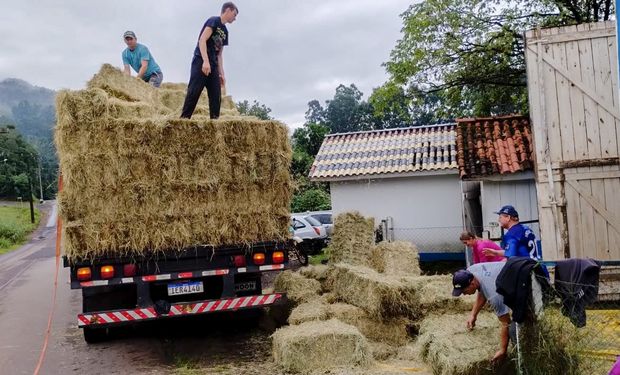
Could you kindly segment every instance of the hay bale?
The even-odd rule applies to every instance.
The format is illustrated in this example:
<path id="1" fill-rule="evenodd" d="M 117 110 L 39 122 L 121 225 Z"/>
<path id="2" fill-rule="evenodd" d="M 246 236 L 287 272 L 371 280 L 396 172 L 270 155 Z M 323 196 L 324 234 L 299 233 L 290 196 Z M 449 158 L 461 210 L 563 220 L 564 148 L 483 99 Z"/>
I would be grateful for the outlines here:
<path id="1" fill-rule="evenodd" d="M 308 265 L 310 266 L 300 268 L 299 272 L 304 276 L 310 278 L 314 279 L 321 282 L 325 281 L 329 275 L 329 266 L 325 265 Z"/>
<path id="2" fill-rule="evenodd" d="M 298 273 L 287 270 L 279 274 L 274 281 L 274 290 L 277 292 L 287 293 L 287 297 L 293 304 L 297 305 L 317 299 L 321 290 L 321 284 L 316 280 L 307 278 Z"/>
<path id="3" fill-rule="evenodd" d="M 388 242 L 384 241 L 373 247 L 369 258 L 370 266 L 379 272 L 394 275 L 420 275 L 419 257 L 417 249 L 409 242 L 404 241 Z"/>
<path id="4" fill-rule="evenodd" d="M 410 320 L 403 318 L 396 318 L 386 321 L 378 321 L 371 319 L 367 313 L 361 308 L 351 305 L 343 303 L 337 303 L 327 306 L 327 309 L 329 318 L 334 318 L 357 327 L 362 334 L 368 339 L 375 342 L 396 346 L 400 346 L 406 344 L 409 340 L 407 329 Z"/>
<path id="5" fill-rule="evenodd" d="M 354 212 L 350 213 L 343 213 L 336 216 L 334 220 L 334 230 L 330 244 L 327 250 L 329 256 L 330 262 L 337 263 L 341 262 L 353 265 L 368 266 L 372 248 L 374 247 L 374 218 L 364 218 L 359 212 Z"/>
<path id="6" fill-rule="evenodd" d="M 273 334 L 273 354 L 275 363 L 286 371 L 300 373 L 309 373 L 315 371 L 327 371 L 339 368 L 350 368 L 358 366 L 364 367 L 369 365 L 372 359 L 368 343 L 361 333 L 354 327 L 333 319 L 326 321 L 312 321 L 298 325 L 285 327 L 278 330 Z"/>
<path id="7" fill-rule="evenodd" d="M 398 317 L 404 317 L 415 318 L 419 316 L 419 302 L 420 298 L 417 292 L 417 285 L 406 283 L 395 277 L 381 274 L 370 268 L 339 263 L 334 265 L 333 280 L 335 294 L 343 301 L 363 309 L 368 313 L 371 318 L 380 321 L 386 321 Z"/>
<path id="8" fill-rule="evenodd" d="M 574 326 L 567 317 L 563 316 L 558 308 L 547 308 L 538 320 L 520 325 L 520 336 L 523 360 L 523 369 L 526 374 L 547 374 L 552 375 L 575 374 L 603 374 L 610 370 L 611 365 L 609 360 L 602 355 L 591 355 L 598 352 L 609 352 L 609 345 L 597 346 L 601 344 L 595 338 L 601 335 L 601 330 L 591 331 L 592 325 L 590 320 L 586 327 L 579 329 Z M 553 361 L 548 360 L 553 357 Z"/>
<path id="9" fill-rule="evenodd" d="M 398 348 L 392 345 L 386 344 L 387 343 L 369 341 L 370 352 L 375 360 L 379 361 L 383 361 L 395 356 L 396 356 L 398 352 Z"/>
<path id="10" fill-rule="evenodd" d="M 457 375 L 492 374 L 496 373 L 491 366 L 490 360 L 498 348 L 498 337 L 499 323 L 497 317 L 492 313 L 481 312 L 478 317 L 475 329 L 470 331 L 465 327 L 469 314 L 449 314 L 429 317 L 423 320 L 420 325 L 420 334 L 417 341 L 420 348 L 420 354 L 425 361 L 432 369 L 434 374 L 441 375 Z"/>
<path id="11" fill-rule="evenodd" d="M 109 96 L 130 102 L 144 102 L 151 105 L 159 104 L 156 98 L 157 95 L 155 89 L 143 80 L 128 76 L 118 69 L 109 64 L 104 64 L 98 73 L 94 75 L 92 79 L 87 84 L 88 89 L 101 89 L 106 92 Z"/>
<path id="12" fill-rule="evenodd" d="M 329 311 L 329 306 L 325 303 L 319 299 L 317 300 L 313 300 L 309 302 L 303 303 L 298 306 L 292 310 L 291 314 L 288 319 L 289 324 L 294 325 L 301 324 L 305 322 L 318 320 L 321 321 L 327 320 L 330 318 Z"/>
<path id="13" fill-rule="evenodd" d="M 89 90 L 60 92 L 57 97 L 57 123 L 55 137 L 63 180 L 63 189 L 58 196 L 61 217 L 65 224 L 63 251 L 72 260 L 108 255 L 143 256 L 162 252 L 171 253 L 194 246 L 208 245 L 213 246 L 247 244 L 255 242 L 288 238 L 289 212 L 292 185 L 289 171 L 291 152 L 286 125 L 272 121 L 256 121 L 237 116 L 219 120 L 198 119 L 182 120 L 166 115 L 167 110 L 153 93 L 156 89 L 109 66 L 104 66 L 89 84 Z"/>
<path id="14" fill-rule="evenodd" d="M 452 292 L 453 288 L 451 275 L 435 275 L 431 276 L 423 276 L 403 278 L 402 281 L 415 286 L 420 297 L 418 310 L 422 315 L 446 313 L 449 312 L 466 312 L 471 310 L 476 298 L 475 295 L 464 295 L 457 298 L 452 296 Z"/>

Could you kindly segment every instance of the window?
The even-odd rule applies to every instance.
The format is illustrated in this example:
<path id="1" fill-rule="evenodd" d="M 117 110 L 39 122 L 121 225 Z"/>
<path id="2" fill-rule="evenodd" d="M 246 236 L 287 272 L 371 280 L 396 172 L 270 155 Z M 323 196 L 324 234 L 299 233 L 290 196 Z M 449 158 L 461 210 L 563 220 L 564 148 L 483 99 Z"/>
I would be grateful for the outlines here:
<path id="1" fill-rule="evenodd" d="M 298 229 L 305 228 L 306 226 L 304 223 L 296 219 L 293 219 L 293 227 L 294 229 Z"/>
<path id="2" fill-rule="evenodd" d="M 307 216 L 304 218 L 310 225 L 315 226 L 320 226 L 322 225 L 321 222 L 320 222 L 313 217 L 311 216 Z"/>
<path id="3" fill-rule="evenodd" d="M 315 214 L 311 216 L 320 222 L 320 223 L 325 224 L 332 224 L 332 215 L 330 214 Z"/>

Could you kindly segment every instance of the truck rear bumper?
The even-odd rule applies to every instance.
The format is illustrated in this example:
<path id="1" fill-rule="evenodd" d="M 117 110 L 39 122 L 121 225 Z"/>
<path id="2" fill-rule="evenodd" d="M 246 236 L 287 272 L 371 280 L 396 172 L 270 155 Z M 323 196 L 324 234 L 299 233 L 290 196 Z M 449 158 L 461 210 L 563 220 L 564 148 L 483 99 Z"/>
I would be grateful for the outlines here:
<path id="1" fill-rule="evenodd" d="M 274 294 L 269 294 L 210 300 L 186 303 L 179 303 L 171 304 L 169 311 L 162 313 L 158 313 L 154 306 L 142 308 L 78 314 L 78 326 L 82 328 L 88 326 L 105 326 L 118 325 L 158 319 L 185 316 L 189 316 L 226 311 L 233 311 L 265 307 L 271 305 L 282 303 L 286 297 L 286 294 L 276 293 Z"/>

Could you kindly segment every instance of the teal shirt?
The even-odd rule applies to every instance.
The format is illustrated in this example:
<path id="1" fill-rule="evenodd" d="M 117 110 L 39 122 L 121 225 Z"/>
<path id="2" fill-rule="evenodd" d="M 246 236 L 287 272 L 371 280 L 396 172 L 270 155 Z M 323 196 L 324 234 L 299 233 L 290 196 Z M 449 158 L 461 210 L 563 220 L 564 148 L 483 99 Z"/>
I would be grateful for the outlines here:
<path id="1" fill-rule="evenodd" d="M 148 62 L 147 69 L 142 79 L 148 81 L 153 73 L 161 71 L 160 68 L 155 61 L 147 47 L 143 45 L 138 43 L 133 51 L 128 48 L 125 49 L 122 54 L 123 63 L 130 66 L 137 72 L 139 72 L 141 65 L 142 60 L 147 60 Z"/>

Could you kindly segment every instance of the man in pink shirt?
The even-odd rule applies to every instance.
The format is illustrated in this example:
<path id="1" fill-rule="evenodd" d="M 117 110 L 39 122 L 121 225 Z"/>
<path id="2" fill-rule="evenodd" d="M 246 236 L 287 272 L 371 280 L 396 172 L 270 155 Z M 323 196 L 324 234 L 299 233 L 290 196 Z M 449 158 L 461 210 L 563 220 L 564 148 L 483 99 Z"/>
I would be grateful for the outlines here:
<path id="1" fill-rule="evenodd" d="M 486 249 L 501 250 L 500 246 L 494 242 L 490 240 L 486 240 L 479 238 L 474 234 L 470 232 L 466 231 L 461 234 L 460 239 L 462 243 L 472 249 L 473 259 L 473 264 L 481 263 L 486 262 L 493 262 L 504 261 L 507 259 L 503 256 L 495 255 L 485 255 L 484 250 Z"/>

